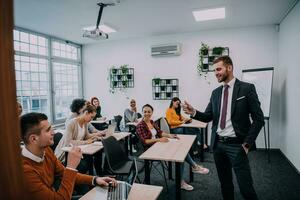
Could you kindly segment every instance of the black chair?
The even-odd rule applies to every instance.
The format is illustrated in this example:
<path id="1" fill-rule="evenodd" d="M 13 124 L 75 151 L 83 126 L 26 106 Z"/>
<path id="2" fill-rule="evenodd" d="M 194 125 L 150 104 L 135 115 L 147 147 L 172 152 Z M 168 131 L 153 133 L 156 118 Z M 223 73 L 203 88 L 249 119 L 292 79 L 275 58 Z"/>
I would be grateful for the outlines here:
<path id="1" fill-rule="evenodd" d="M 62 133 L 58 132 L 56 133 L 55 134 L 53 140 L 54 140 L 54 144 L 51 146 L 50 146 L 54 153 L 56 146 L 57 148 L 57 146 L 63 135 Z"/>
<path id="2" fill-rule="evenodd" d="M 104 169 L 110 174 L 116 175 L 123 179 L 125 175 L 127 178 L 131 175 L 135 168 L 137 168 L 137 173 L 141 171 L 143 169 L 143 165 L 139 165 L 135 166 L 135 159 L 130 159 L 127 155 L 122 147 L 115 137 L 111 136 L 107 138 L 102 140 L 102 141 L 104 148 L 105 157 L 107 162 L 107 169 Z"/>
<path id="3" fill-rule="evenodd" d="M 142 118 L 142 117 L 141 113 L 137 113 L 138 118 Z"/>
<path id="4" fill-rule="evenodd" d="M 114 119 L 116 123 L 116 127 L 115 131 L 121 131 L 120 126 L 121 121 L 123 117 L 120 115 L 116 115 L 118 116 L 114 116 Z"/>

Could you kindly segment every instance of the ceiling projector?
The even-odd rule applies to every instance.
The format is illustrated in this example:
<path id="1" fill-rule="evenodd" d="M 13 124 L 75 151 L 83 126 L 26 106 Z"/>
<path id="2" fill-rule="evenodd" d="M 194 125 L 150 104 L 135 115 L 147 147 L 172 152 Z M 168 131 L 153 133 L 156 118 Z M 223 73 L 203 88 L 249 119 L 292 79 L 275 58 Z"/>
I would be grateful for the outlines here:
<path id="1" fill-rule="evenodd" d="M 108 39 L 108 34 L 105 33 L 98 28 L 93 29 L 95 30 L 84 30 L 83 37 L 90 38 L 95 40 Z"/>
<path id="2" fill-rule="evenodd" d="M 99 11 L 96 24 L 96 28 L 91 30 L 84 30 L 83 37 L 90 38 L 95 40 L 108 39 L 108 35 L 109 34 L 105 33 L 99 29 L 99 26 L 103 10 L 104 7 L 109 6 L 113 6 L 116 4 L 112 3 L 107 4 L 101 3 L 96 4 L 100 7 L 99 10 Z"/>

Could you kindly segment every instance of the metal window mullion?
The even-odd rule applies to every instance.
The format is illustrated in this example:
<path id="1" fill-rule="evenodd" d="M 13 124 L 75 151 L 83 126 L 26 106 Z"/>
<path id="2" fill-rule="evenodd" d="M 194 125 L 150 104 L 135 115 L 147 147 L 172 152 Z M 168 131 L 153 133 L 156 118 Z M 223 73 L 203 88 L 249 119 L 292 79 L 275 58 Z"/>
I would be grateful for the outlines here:
<path id="1" fill-rule="evenodd" d="M 50 96 L 50 112 L 52 113 L 52 117 L 51 118 L 53 123 L 57 122 L 56 121 L 56 119 L 55 114 L 56 116 L 55 109 L 55 95 L 56 95 L 54 90 L 54 86 L 53 67 L 52 50 L 52 39 L 50 38 L 48 42 L 48 46 L 49 56 L 50 57 L 49 62 L 49 78 L 50 84 L 49 82 Z"/>

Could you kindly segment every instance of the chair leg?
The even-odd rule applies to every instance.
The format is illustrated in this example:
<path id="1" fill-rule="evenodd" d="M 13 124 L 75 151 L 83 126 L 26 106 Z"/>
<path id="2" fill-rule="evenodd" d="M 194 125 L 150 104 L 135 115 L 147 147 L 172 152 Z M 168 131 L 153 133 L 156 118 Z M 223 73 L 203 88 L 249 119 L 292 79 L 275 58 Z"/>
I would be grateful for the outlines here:
<path id="1" fill-rule="evenodd" d="M 161 164 L 163 173 L 164 179 L 166 185 L 167 193 L 169 191 L 168 189 L 167 178 L 166 177 L 164 164 L 161 160 Z"/>

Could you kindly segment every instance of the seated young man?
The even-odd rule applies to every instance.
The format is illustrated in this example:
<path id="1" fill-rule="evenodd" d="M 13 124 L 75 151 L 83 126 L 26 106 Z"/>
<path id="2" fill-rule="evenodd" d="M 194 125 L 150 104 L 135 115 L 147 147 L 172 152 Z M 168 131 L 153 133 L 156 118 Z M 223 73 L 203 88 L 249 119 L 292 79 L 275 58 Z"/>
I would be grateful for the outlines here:
<path id="1" fill-rule="evenodd" d="M 29 113 L 21 116 L 21 135 L 25 145 L 22 150 L 22 154 L 24 174 L 26 189 L 31 200 L 32 199 L 54 200 L 65 199 L 71 199 L 73 191 L 74 185 L 81 184 L 104 186 L 108 186 L 110 182 L 115 186 L 116 184 L 116 180 L 109 177 L 95 177 L 78 173 L 76 169 L 81 159 L 82 155 L 81 149 L 78 147 L 73 147 L 68 156 L 66 169 L 56 157 L 49 146 L 53 144 L 53 139 L 54 133 L 46 115 L 41 113 Z M 57 191 L 53 188 L 54 182 L 58 179 L 60 180 L 60 185 Z"/>

